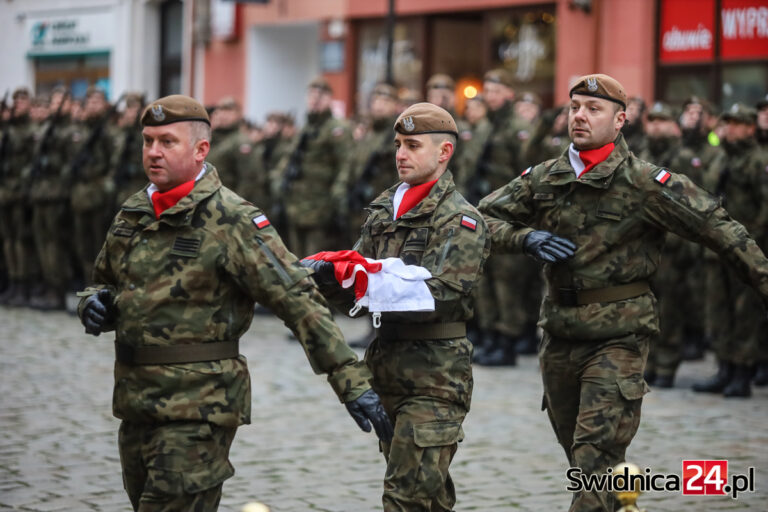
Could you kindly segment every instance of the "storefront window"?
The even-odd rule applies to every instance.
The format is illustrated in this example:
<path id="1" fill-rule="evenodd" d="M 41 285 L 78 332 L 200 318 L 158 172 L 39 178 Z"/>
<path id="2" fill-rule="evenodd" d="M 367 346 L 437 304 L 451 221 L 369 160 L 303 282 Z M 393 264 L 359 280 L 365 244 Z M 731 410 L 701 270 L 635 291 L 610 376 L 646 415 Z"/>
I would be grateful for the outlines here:
<path id="1" fill-rule="evenodd" d="M 721 108 L 726 109 L 736 102 L 742 102 L 750 105 L 754 105 L 760 100 L 765 98 L 766 92 L 768 92 L 768 65 L 764 64 L 748 64 L 738 65 L 735 64 L 724 66 L 722 72 L 722 95 Z"/>
<path id="2" fill-rule="evenodd" d="M 516 83 L 516 91 L 531 91 L 537 93 L 546 105 L 552 105 L 554 94 L 555 52 L 555 17 L 552 10 L 547 8 L 521 10 L 486 13 L 490 34 L 490 68 L 503 67 L 512 73 Z"/>
<path id="3" fill-rule="evenodd" d="M 358 112 L 367 112 L 367 103 L 371 92 L 377 83 L 384 80 L 386 76 L 387 37 L 385 21 L 378 21 L 363 22 L 360 25 L 358 55 L 357 94 L 356 103 Z M 422 60 L 421 49 L 423 45 L 423 32 L 421 19 L 400 20 L 395 24 L 392 63 L 394 81 L 397 87 L 412 89 L 420 94 L 422 89 Z"/>
<path id="4" fill-rule="evenodd" d="M 49 94 L 56 85 L 67 86 L 75 99 L 84 98 L 88 86 L 95 85 L 109 94 L 109 53 L 102 54 L 38 57 L 34 58 L 35 80 L 35 90 L 37 94 Z"/>

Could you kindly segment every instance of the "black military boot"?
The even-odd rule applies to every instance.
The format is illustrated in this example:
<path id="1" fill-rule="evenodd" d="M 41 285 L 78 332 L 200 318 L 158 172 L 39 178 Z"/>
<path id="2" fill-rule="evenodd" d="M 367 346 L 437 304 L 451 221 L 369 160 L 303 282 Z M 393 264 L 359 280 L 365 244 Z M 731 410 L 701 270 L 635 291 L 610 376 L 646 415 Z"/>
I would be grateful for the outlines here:
<path id="1" fill-rule="evenodd" d="M 665 389 L 673 388 L 674 384 L 674 374 L 658 374 L 655 378 L 653 382 L 654 387 Z"/>
<path id="2" fill-rule="evenodd" d="M 733 373 L 731 381 L 725 387 L 722 394 L 726 397 L 740 397 L 747 398 L 751 396 L 751 381 L 753 374 L 751 366 L 747 365 L 734 365 Z"/>
<path id="3" fill-rule="evenodd" d="M 13 295 L 7 300 L 7 305 L 14 307 L 23 307 L 27 305 L 29 300 L 29 285 L 27 281 L 22 280 L 18 282 Z"/>
<path id="4" fill-rule="evenodd" d="M 538 342 L 536 328 L 536 324 L 532 324 L 525 327 L 522 335 L 517 339 L 516 348 L 517 354 L 526 355 L 534 355 L 538 353 Z"/>
<path id="5" fill-rule="evenodd" d="M 480 364 L 487 366 L 515 366 L 517 353 L 516 350 L 517 338 L 512 337 L 496 332 L 494 338 L 493 349 L 487 353 Z"/>
<path id="6" fill-rule="evenodd" d="M 734 366 L 732 363 L 724 361 L 718 361 L 718 371 L 714 376 L 706 380 L 696 383 L 692 387 L 693 391 L 697 392 L 718 393 L 722 393 L 725 388 L 732 379 Z"/>
<path id="7" fill-rule="evenodd" d="M 59 310 L 64 308 L 64 294 L 56 291 L 52 286 L 46 286 L 43 293 L 31 296 L 29 303 L 30 307 L 44 311 Z"/>
<path id="8" fill-rule="evenodd" d="M 684 344 L 682 352 L 682 360 L 689 361 L 702 360 L 704 357 L 704 345 L 699 338 L 689 337 L 684 337 Z"/>
<path id="9" fill-rule="evenodd" d="M 757 364 L 755 374 L 753 378 L 753 384 L 758 387 L 763 387 L 768 385 L 768 362 L 761 362 Z"/>
<path id="10" fill-rule="evenodd" d="M 7 287 L 0 295 L 0 304 L 7 304 L 11 297 L 15 295 L 18 284 L 16 281 L 10 281 Z"/>
<path id="11" fill-rule="evenodd" d="M 495 337 L 493 331 L 480 329 L 475 342 L 473 353 L 473 363 L 480 365 L 483 365 L 485 360 L 490 352 L 494 350 Z"/>

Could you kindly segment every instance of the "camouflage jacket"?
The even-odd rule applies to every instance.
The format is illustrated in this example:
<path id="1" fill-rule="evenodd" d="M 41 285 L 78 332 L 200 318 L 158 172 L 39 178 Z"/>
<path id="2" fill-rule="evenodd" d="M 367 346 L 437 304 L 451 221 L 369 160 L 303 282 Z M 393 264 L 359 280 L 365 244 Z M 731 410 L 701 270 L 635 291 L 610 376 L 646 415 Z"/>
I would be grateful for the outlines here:
<path id="1" fill-rule="evenodd" d="M 115 149 L 110 166 L 116 190 L 116 204 L 120 205 L 134 193 L 144 188 L 149 183 L 143 167 L 142 157 L 143 139 L 141 128 L 138 124 L 119 128 L 115 133 Z"/>
<path id="2" fill-rule="evenodd" d="M 259 228 L 254 221 L 263 213 L 222 185 L 215 169 L 210 166 L 188 196 L 156 218 L 145 190 L 132 195 L 123 205 L 109 229 L 107 239 L 95 263 L 93 291 L 102 288 L 111 289 L 118 314 L 114 327 L 117 342 L 138 346 L 160 346 L 238 340 L 251 325 L 255 301 L 267 306 L 290 327 L 301 343 L 315 373 L 328 373 L 328 381 L 342 401 L 352 400 L 369 388 L 370 373 L 347 345 L 308 272 L 284 246 L 276 231 L 269 225 Z M 244 356 L 216 361 L 169 365 L 139 365 L 115 364 L 114 415 L 124 420 L 148 422 L 182 420 L 207 421 L 228 427 L 250 422 L 250 380 Z"/>
<path id="3" fill-rule="evenodd" d="M 475 174 L 477 164 L 486 143 L 494 127 L 487 118 L 483 118 L 474 125 L 470 125 L 469 128 L 460 132 L 458 145 L 462 147 L 462 151 L 460 156 L 454 156 L 452 160 L 457 159 L 459 164 L 458 169 L 454 174 L 457 188 L 462 195 L 466 195 L 469 182 Z"/>
<path id="4" fill-rule="evenodd" d="M 284 205 L 286 217 L 291 224 L 304 228 L 329 226 L 335 210 L 333 200 L 330 192 L 339 172 L 344 166 L 352 144 L 351 134 L 346 122 L 334 118 L 329 110 L 325 112 L 309 115 L 307 125 L 303 127 L 290 150 L 278 166 L 276 179 L 273 185 L 277 187 L 275 194 Z"/>
<path id="5" fill-rule="evenodd" d="M 0 162 L 0 205 L 23 201 L 28 192 L 29 184 L 25 179 L 33 162 L 35 143 L 35 130 L 27 114 L 10 120 L 2 132 L 3 158 Z"/>
<path id="6" fill-rule="evenodd" d="M 31 171 L 30 176 L 32 183 L 30 190 L 30 198 L 34 201 L 40 202 L 56 200 L 69 200 L 69 183 L 65 173 L 67 164 L 73 156 L 71 141 L 74 129 L 69 116 L 62 116 L 59 120 L 49 119 L 42 128 L 42 134 L 51 127 L 50 138 L 47 142 L 41 138 L 35 148 L 35 171 Z"/>
<path id="7" fill-rule="evenodd" d="M 244 168 L 244 173 L 239 181 L 239 187 L 238 194 L 254 204 L 267 213 L 271 214 L 272 202 L 270 176 L 270 171 L 276 166 L 280 156 L 279 152 L 282 138 L 278 135 L 261 141 L 255 145 L 249 159 L 249 165 Z"/>
<path id="8" fill-rule="evenodd" d="M 731 219 L 715 198 L 696 186 L 685 176 L 668 172 L 637 158 L 629 152 L 623 137 L 619 136 L 614 150 L 606 160 L 577 179 L 566 152 L 558 160 L 550 160 L 538 165 L 484 199 L 479 206 L 492 232 L 494 247 L 501 252 L 522 252 L 524 237 L 533 230 L 546 230 L 573 241 L 579 247 L 574 257 L 562 264 L 544 266 L 548 288 L 598 289 L 647 280 L 656 272 L 665 232 L 670 231 L 711 248 L 768 300 L 768 261 L 743 226 Z M 558 305 L 547 296 L 542 303 L 540 325 L 554 336 L 579 339 L 605 339 L 635 333 L 650 335 L 659 332 L 656 302 L 651 292 L 638 297 L 615 302 L 593 303 L 575 307 Z"/>
<path id="9" fill-rule="evenodd" d="M 212 131 L 211 148 L 206 160 L 218 169 L 222 169 L 221 182 L 227 187 L 239 193 L 242 191 L 241 183 L 253 164 L 252 154 L 253 150 L 253 145 L 249 138 L 240 129 L 240 124 L 236 123 L 230 126 L 218 128 Z"/>
<path id="10" fill-rule="evenodd" d="M 74 157 L 69 163 L 67 173 L 68 179 L 72 180 L 72 184 L 70 200 L 73 211 L 81 213 L 90 212 L 107 206 L 111 208 L 114 203 L 114 182 L 112 178 L 111 167 L 112 156 L 114 152 L 114 140 L 115 128 L 103 119 L 92 119 L 86 121 L 84 135 L 77 132 L 73 133 L 73 138 L 78 138 L 78 143 L 73 152 Z"/>

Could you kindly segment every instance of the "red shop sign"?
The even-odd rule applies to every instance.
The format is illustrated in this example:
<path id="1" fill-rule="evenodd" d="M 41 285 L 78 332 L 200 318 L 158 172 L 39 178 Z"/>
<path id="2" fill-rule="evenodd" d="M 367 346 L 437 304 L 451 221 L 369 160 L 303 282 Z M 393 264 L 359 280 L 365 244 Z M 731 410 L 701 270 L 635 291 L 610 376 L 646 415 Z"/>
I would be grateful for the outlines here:
<path id="1" fill-rule="evenodd" d="M 722 0 L 720 16 L 721 26 L 721 57 L 726 58 L 759 58 L 768 59 L 768 2 L 764 0 Z"/>
<path id="2" fill-rule="evenodd" d="M 713 0 L 665 0 L 662 4 L 659 47 L 660 51 L 659 59 L 663 63 L 711 61 L 714 57 L 714 45 L 715 5 Z"/>

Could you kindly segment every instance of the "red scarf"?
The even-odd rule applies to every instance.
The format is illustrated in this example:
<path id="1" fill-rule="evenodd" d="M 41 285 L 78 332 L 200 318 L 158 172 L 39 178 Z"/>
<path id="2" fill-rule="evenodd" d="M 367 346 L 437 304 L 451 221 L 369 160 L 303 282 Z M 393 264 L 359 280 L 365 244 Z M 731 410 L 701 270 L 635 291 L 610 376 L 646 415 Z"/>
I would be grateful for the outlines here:
<path id="1" fill-rule="evenodd" d="M 157 191 L 153 192 L 151 198 L 153 207 L 157 218 L 166 210 L 174 206 L 184 197 L 190 193 L 194 186 L 196 180 L 191 180 L 175 187 L 164 192 Z"/>
<path id="2" fill-rule="evenodd" d="M 611 142 L 601 147 L 582 151 L 578 151 L 579 158 L 581 159 L 585 166 L 584 170 L 581 175 L 584 174 L 606 159 L 611 153 L 615 147 L 615 143 Z"/>
<path id="3" fill-rule="evenodd" d="M 399 205 L 395 219 L 406 213 L 415 206 L 423 199 L 427 196 L 438 179 L 418 185 L 410 187 L 404 194 Z"/>

